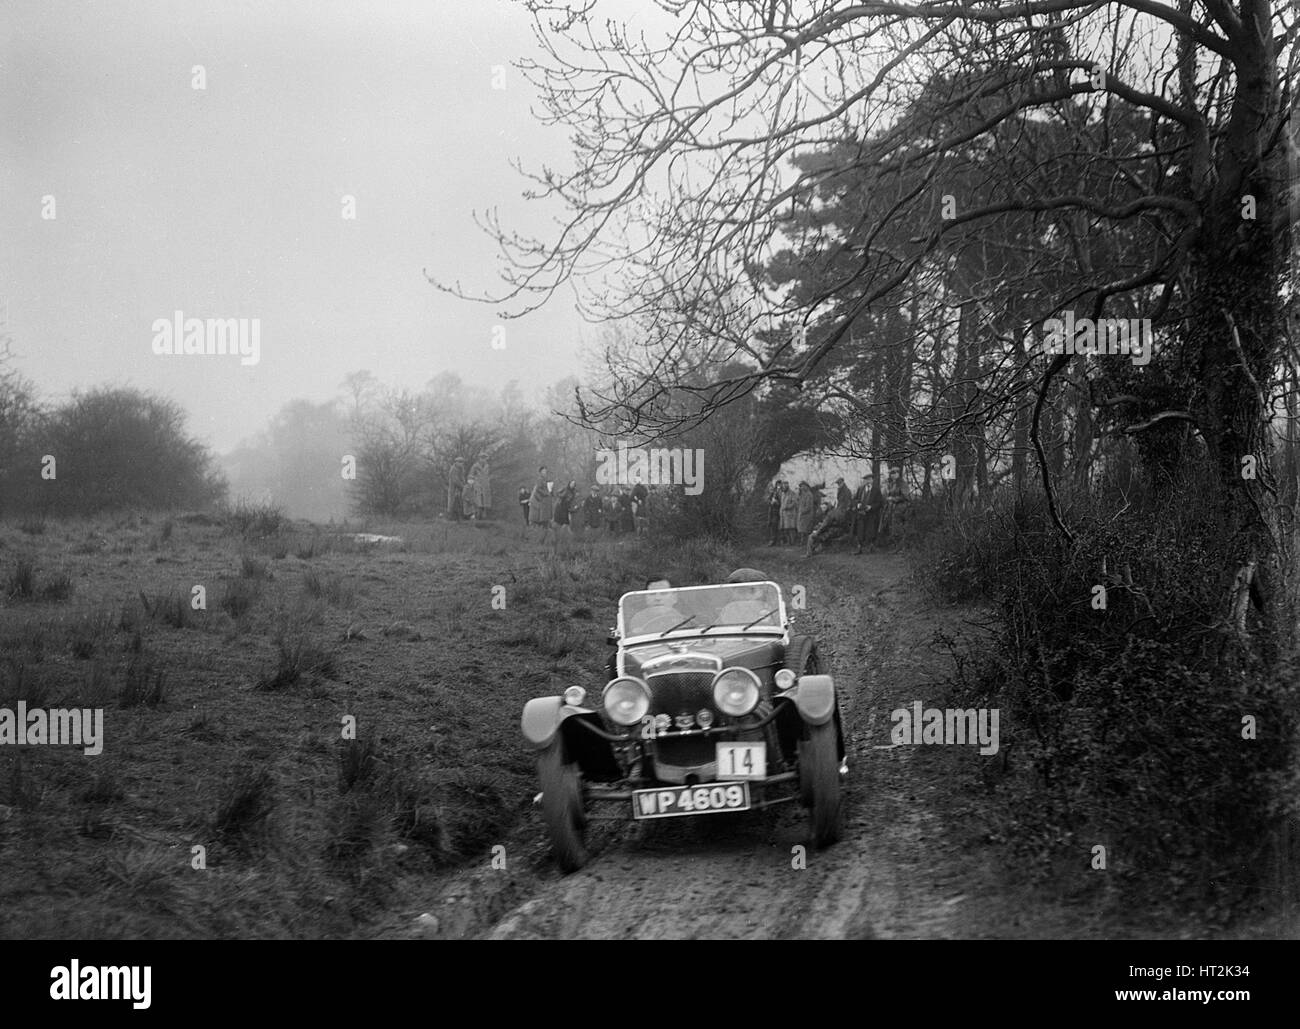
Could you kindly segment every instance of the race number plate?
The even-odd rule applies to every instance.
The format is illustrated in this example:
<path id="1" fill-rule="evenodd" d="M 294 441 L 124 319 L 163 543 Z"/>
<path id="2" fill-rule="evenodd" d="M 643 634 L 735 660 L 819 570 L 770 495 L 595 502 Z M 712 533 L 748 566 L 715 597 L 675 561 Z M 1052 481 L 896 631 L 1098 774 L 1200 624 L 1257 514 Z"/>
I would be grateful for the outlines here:
<path id="1" fill-rule="evenodd" d="M 766 744 L 762 742 L 729 743 L 716 744 L 716 753 L 718 776 L 720 780 L 766 779 Z"/>
<path id="2" fill-rule="evenodd" d="M 646 819 L 748 810 L 751 806 L 748 782 L 722 783 L 633 791 L 632 801 L 634 819 Z"/>

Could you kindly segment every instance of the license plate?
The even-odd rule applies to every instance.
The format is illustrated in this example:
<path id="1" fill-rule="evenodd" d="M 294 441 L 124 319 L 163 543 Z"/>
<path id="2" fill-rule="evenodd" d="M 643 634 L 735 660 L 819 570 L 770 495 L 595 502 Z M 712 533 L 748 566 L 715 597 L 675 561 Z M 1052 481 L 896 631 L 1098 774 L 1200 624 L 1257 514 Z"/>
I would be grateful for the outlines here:
<path id="1" fill-rule="evenodd" d="M 748 810 L 750 806 L 749 783 L 731 782 L 633 791 L 633 818 L 646 819 Z"/>
<path id="2" fill-rule="evenodd" d="M 719 780 L 727 780 L 766 779 L 766 744 L 762 742 L 752 742 L 738 743 L 731 742 L 716 744 L 716 757 Z"/>

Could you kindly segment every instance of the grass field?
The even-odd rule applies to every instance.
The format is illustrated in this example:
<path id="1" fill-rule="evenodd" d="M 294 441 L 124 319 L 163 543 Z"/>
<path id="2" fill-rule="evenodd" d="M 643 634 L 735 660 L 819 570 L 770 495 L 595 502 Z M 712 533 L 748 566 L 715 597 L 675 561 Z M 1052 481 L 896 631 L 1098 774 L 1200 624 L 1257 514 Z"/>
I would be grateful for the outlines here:
<path id="1" fill-rule="evenodd" d="M 655 571 L 695 582 L 725 568 L 728 555 L 704 543 L 672 554 L 629 541 L 522 542 L 516 524 L 377 524 L 324 527 L 237 515 L 221 519 L 200 515 L 0 524 L 0 707 L 103 708 L 105 746 L 97 757 L 68 746 L 0 746 L 0 935 L 13 938 L 344 936 L 359 934 L 391 908 L 432 892 L 438 878 L 485 856 L 509 831 L 536 791 L 532 762 L 518 733 L 518 717 L 526 699 L 577 683 L 596 690 L 603 684 L 604 639 L 617 596 Z M 358 531 L 402 538 L 400 543 L 357 541 Z"/>

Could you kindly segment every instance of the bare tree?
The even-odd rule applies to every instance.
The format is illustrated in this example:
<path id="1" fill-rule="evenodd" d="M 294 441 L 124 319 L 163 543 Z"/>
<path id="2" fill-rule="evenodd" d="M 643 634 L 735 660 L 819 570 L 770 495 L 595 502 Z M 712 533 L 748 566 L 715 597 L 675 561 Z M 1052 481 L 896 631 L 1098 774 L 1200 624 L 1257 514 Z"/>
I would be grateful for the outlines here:
<path id="1" fill-rule="evenodd" d="M 1126 303 L 1163 327 L 1159 354 L 1125 392 L 1104 381 L 1096 402 L 1121 420 L 1119 431 L 1146 441 L 1145 458 L 1177 465 L 1194 443 L 1210 456 L 1236 568 L 1225 570 L 1236 606 L 1248 587 L 1263 609 L 1268 639 L 1289 629 L 1273 601 L 1280 587 L 1279 517 L 1270 466 L 1272 399 L 1283 347 L 1282 298 L 1288 253 L 1288 128 L 1296 55 L 1292 5 L 1256 0 L 851 3 L 821 0 L 739 4 L 660 0 L 668 28 L 659 42 L 596 18 L 597 2 L 578 7 L 531 1 L 546 59 L 524 64 L 552 120 L 574 129 L 574 169 L 538 171 L 536 194 L 562 204 L 568 217 L 552 239 L 524 239 L 489 221 L 511 259 L 504 293 L 488 298 L 522 314 L 571 282 L 592 317 L 637 319 L 644 332 L 647 368 L 596 397 L 592 418 L 616 414 L 645 429 L 670 429 L 685 416 L 663 399 L 677 389 L 695 390 L 702 402 L 693 419 L 773 381 L 810 382 L 851 336 L 860 315 L 919 296 L 924 307 L 938 305 L 960 247 L 998 237 L 1007 215 L 1028 217 L 1041 258 L 1031 260 L 1015 315 L 1031 326 L 1066 308 L 1096 320 Z M 1073 357 L 1025 358 L 1010 387 L 988 388 L 988 371 L 1005 364 L 968 352 L 955 383 L 961 417 L 978 422 L 1031 398 L 1027 433 L 1060 534 L 1073 539 L 1053 500 L 1054 436 L 1064 454 L 1067 421 L 1050 406 Z M 772 290 L 760 270 L 782 244 L 782 220 L 829 180 L 858 175 L 868 201 L 854 231 L 817 240 L 839 258 L 815 295 Z M 744 367 L 728 380 L 692 385 L 702 336 L 713 362 Z M 788 329 L 785 343 L 764 348 L 761 329 Z M 811 152 L 839 154 L 835 160 L 799 166 L 792 159 Z"/>

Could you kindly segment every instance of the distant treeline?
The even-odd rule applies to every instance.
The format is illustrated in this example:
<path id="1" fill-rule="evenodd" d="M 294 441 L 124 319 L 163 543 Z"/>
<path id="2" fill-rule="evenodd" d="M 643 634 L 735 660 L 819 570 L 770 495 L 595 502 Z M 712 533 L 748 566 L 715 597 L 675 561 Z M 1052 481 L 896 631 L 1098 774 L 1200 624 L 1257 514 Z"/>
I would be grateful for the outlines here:
<path id="1" fill-rule="evenodd" d="M 10 369 L 0 369 L 0 515 L 33 514 L 56 516 L 85 515 L 121 508 L 161 509 L 200 508 L 223 499 L 227 486 L 208 448 L 187 433 L 185 411 L 173 400 L 134 388 L 106 387 L 77 393 L 61 403 L 46 405 L 38 401 L 32 384 Z"/>

